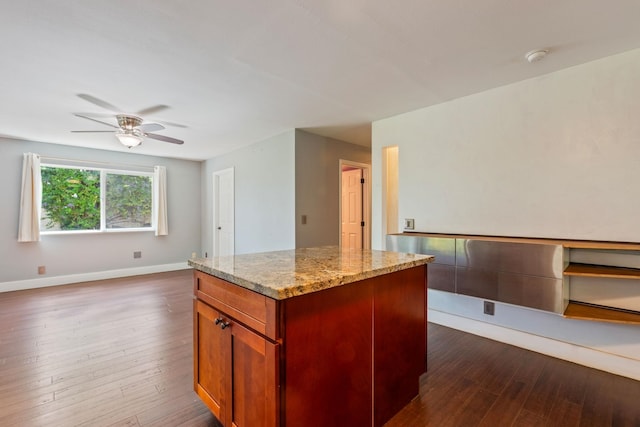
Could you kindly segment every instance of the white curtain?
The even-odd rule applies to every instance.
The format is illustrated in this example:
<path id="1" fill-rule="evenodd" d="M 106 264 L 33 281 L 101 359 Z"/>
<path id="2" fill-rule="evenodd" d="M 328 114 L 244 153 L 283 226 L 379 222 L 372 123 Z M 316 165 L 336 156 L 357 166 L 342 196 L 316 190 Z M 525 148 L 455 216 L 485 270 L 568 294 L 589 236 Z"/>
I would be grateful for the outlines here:
<path id="1" fill-rule="evenodd" d="M 23 158 L 22 184 L 21 193 L 18 239 L 19 242 L 34 242 L 40 240 L 40 219 L 42 194 L 41 187 L 40 158 L 38 154 L 30 153 L 24 153 Z"/>
<path id="2" fill-rule="evenodd" d="M 163 166 L 154 166 L 154 203 L 155 207 L 154 212 L 155 217 L 154 220 L 156 227 L 155 235 L 158 236 L 168 235 L 167 203 L 166 182 L 166 168 Z"/>

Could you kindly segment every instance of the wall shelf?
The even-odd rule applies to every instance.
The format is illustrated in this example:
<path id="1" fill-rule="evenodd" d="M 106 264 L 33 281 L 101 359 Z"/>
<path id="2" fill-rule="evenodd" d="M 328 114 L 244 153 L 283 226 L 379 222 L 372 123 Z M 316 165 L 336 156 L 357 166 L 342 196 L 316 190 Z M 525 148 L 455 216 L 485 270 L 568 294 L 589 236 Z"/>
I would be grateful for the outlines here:
<path id="1" fill-rule="evenodd" d="M 564 317 L 576 319 L 617 323 L 640 325 L 640 312 L 612 307 L 602 306 L 576 301 L 570 301 L 564 313 Z M 564 276 L 603 278 L 624 279 L 640 280 L 640 269 L 615 266 L 609 266 L 590 264 L 570 263 L 564 271 Z"/>
<path id="2" fill-rule="evenodd" d="M 583 320 L 601 321 L 626 324 L 640 324 L 640 312 L 637 312 L 612 308 L 582 303 L 574 301 L 570 301 L 564 313 L 564 317 Z"/>
<path id="3" fill-rule="evenodd" d="M 564 275 L 569 276 L 596 277 L 602 277 L 626 279 L 640 279 L 640 269 L 621 267 L 596 265 L 586 264 L 570 263 L 564 271 Z"/>

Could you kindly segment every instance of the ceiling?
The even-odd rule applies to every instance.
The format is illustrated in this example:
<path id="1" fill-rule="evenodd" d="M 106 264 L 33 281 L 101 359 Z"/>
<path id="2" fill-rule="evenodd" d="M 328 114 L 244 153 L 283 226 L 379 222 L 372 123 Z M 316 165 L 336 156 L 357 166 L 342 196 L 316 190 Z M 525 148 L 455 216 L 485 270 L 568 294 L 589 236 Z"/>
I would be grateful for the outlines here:
<path id="1" fill-rule="evenodd" d="M 164 103 L 168 109 L 143 117 L 146 121 L 166 121 L 184 125 L 155 132 L 184 140 L 183 146 L 148 140 L 131 152 L 169 157 L 204 160 L 295 128 L 369 146 L 373 121 L 640 47 L 640 1 L 620 0 L 613 3 L 600 0 L 541 0 L 522 2 L 509 0 L 457 1 L 429 0 L 271 0 L 266 1 L 246 0 L 32 0 L 28 1 L 0 0 L 0 135 L 13 138 L 113 150 L 127 151 L 111 133 L 71 133 L 70 130 L 109 130 L 107 126 L 76 117 L 71 113 L 109 113 L 76 95 L 89 94 L 130 113 Z M 535 48 L 549 48 L 550 54 L 543 60 L 529 65 L 523 54 Z"/>

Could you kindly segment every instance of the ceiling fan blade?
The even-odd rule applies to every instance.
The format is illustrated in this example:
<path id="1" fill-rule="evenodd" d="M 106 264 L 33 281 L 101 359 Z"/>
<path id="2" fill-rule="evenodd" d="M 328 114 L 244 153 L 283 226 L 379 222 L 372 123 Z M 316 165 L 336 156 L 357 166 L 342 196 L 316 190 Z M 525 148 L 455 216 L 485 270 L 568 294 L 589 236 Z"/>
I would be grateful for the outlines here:
<path id="1" fill-rule="evenodd" d="M 89 120 L 106 125 L 114 128 L 119 129 L 119 127 L 110 123 L 109 123 L 99 120 L 80 114 L 74 113 L 75 116 L 83 118 Z"/>
<path id="2" fill-rule="evenodd" d="M 182 124 L 165 121 L 163 121 L 157 120 L 157 122 L 168 126 L 182 128 L 187 128 L 188 126 Z"/>
<path id="3" fill-rule="evenodd" d="M 113 105 L 105 101 L 88 94 L 77 94 L 77 96 L 89 102 L 106 109 L 114 112 L 118 112 L 122 110 Z"/>
<path id="4" fill-rule="evenodd" d="M 184 144 L 184 141 L 177 139 L 157 134 L 147 133 L 145 135 L 150 138 L 166 142 L 177 144 Z"/>
<path id="5" fill-rule="evenodd" d="M 169 106 L 160 104 L 155 106 L 149 107 L 141 110 L 134 114 L 141 116 L 152 114 L 156 113 L 156 112 L 164 110 L 170 108 Z"/>
<path id="6" fill-rule="evenodd" d="M 147 123 L 143 123 L 136 127 L 144 133 L 162 130 L 166 128 L 165 127 L 158 123 L 154 123 L 151 122 Z"/>
<path id="7" fill-rule="evenodd" d="M 98 130 L 94 131 L 70 131 L 73 133 L 112 133 L 115 131 L 109 130 Z"/>
<path id="8" fill-rule="evenodd" d="M 116 115 L 112 113 L 95 113 L 85 112 L 82 112 L 78 113 L 74 113 L 74 114 L 86 117 L 101 118 L 112 118 Z"/>

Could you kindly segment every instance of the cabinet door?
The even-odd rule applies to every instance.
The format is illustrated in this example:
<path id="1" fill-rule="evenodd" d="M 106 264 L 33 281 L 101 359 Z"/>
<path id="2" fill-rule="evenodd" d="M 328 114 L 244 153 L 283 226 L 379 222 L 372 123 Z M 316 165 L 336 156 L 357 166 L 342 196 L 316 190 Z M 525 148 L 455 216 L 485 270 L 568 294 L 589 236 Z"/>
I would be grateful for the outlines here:
<path id="1" fill-rule="evenodd" d="M 279 345 L 271 342 L 230 319 L 226 319 L 231 325 L 225 330 L 230 336 L 232 374 L 228 376 L 228 386 L 232 394 L 232 405 L 227 413 L 227 418 L 224 425 L 239 427 L 276 427 L 279 423 L 279 390 L 278 383 Z"/>
<path id="2" fill-rule="evenodd" d="M 224 421 L 226 416 L 226 408 L 225 401 L 227 393 L 225 393 L 226 379 L 230 375 L 229 362 L 230 335 L 214 322 L 221 317 L 220 313 L 208 305 L 198 300 L 194 300 L 194 390 L 219 420 Z"/>
<path id="3" fill-rule="evenodd" d="M 194 300 L 194 389 L 216 417 L 226 426 L 247 427 L 274 427 L 278 425 L 279 415 L 279 380 L 278 376 L 279 344 L 273 343 L 256 333 L 246 328 L 236 321 L 199 300 Z"/>

